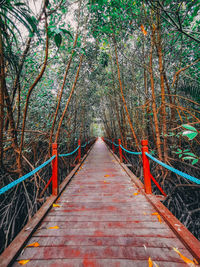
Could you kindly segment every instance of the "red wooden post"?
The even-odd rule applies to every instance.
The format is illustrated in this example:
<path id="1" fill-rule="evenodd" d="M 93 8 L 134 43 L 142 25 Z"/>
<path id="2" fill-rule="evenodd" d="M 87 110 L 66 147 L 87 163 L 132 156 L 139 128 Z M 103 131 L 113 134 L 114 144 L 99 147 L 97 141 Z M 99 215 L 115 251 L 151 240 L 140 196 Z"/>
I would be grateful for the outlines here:
<path id="1" fill-rule="evenodd" d="M 78 151 L 78 160 L 80 164 L 81 161 L 81 141 L 79 138 L 78 143 L 79 148 Z"/>
<path id="2" fill-rule="evenodd" d="M 114 142 L 114 138 L 112 138 L 112 148 L 113 154 L 115 151 Z"/>
<path id="3" fill-rule="evenodd" d="M 152 194 L 151 183 L 150 169 L 149 160 L 147 156 L 145 155 L 146 151 L 148 154 L 148 140 L 143 140 L 141 141 L 142 147 L 142 154 L 143 168 L 144 182 L 144 186 L 146 194 Z"/>
<path id="4" fill-rule="evenodd" d="M 119 144 L 119 148 L 120 160 L 121 164 L 123 161 L 122 151 L 121 144 L 121 139 L 118 139 Z"/>
<path id="5" fill-rule="evenodd" d="M 54 160 L 53 158 L 52 165 L 52 195 L 57 196 L 58 194 L 58 147 L 57 143 L 53 143 L 52 146 L 52 156 L 56 156 Z"/>

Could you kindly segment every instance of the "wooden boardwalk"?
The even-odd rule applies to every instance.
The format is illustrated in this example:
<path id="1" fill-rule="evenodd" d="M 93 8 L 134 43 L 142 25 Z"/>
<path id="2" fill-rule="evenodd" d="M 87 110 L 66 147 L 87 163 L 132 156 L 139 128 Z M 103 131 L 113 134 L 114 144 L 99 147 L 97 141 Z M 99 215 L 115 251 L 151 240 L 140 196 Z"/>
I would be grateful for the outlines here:
<path id="1" fill-rule="evenodd" d="M 172 267 L 187 266 L 177 252 L 173 251 L 173 247 L 177 248 L 187 258 L 194 259 L 191 255 L 164 221 L 156 212 L 157 212 L 146 198 L 133 183 L 127 174 L 109 151 L 104 143 L 99 138 L 89 155 L 80 169 L 57 201 L 57 205 L 54 205 L 42 222 L 40 226 L 29 241 L 28 244 L 38 243 L 38 247 L 26 246 L 19 256 L 13 266 L 20 266 L 19 260 L 30 260 L 24 265 L 34 267 L 54 266 L 87 267 L 118 267 L 141 266 L 139 267 L 152 266 L 148 264 L 149 257 L 158 264 L 159 267 L 165 266 Z"/>

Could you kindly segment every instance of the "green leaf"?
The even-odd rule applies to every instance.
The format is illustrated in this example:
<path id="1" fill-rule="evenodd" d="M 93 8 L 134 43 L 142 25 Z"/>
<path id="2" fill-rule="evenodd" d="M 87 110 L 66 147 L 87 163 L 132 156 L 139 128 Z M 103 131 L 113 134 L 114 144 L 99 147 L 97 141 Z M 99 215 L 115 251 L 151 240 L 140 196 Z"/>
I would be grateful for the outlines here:
<path id="1" fill-rule="evenodd" d="M 60 46 L 62 41 L 62 37 L 60 33 L 59 33 L 55 35 L 54 38 L 56 45 L 59 49 Z"/>
<path id="2" fill-rule="evenodd" d="M 184 153 L 184 155 L 193 156 L 191 157 L 195 157 L 197 156 L 193 153 L 187 152 L 188 153 Z"/>
<path id="3" fill-rule="evenodd" d="M 197 163 L 199 159 L 195 159 L 192 161 L 192 165 L 193 165 Z"/>
<path id="4" fill-rule="evenodd" d="M 187 131 L 186 131 L 182 133 L 183 136 L 187 136 L 189 140 L 190 140 L 194 139 L 197 135 L 197 132 Z"/>
<path id="5" fill-rule="evenodd" d="M 26 6 L 26 4 L 18 2 L 18 3 L 13 4 L 16 6 Z"/>
<path id="6" fill-rule="evenodd" d="M 197 132 L 196 128 L 195 128 L 192 126 L 187 124 L 183 124 L 185 125 L 182 125 L 182 127 L 191 131 L 196 132 Z"/>
<path id="7" fill-rule="evenodd" d="M 193 161 L 194 157 L 188 156 L 187 157 L 183 157 L 184 160 L 188 159 L 192 159 Z"/>

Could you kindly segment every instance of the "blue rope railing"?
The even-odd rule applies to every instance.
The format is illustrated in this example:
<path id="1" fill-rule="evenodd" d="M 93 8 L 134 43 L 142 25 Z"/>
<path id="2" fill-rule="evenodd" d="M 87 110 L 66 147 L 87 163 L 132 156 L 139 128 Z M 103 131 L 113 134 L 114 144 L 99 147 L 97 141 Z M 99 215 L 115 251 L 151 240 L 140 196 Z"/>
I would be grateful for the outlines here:
<path id="1" fill-rule="evenodd" d="M 110 143 L 112 143 L 112 141 L 106 138 L 103 138 Z"/>
<path id="2" fill-rule="evenodd" d="M 145 154 L 151 159 L 160 165 L 169 170 L 189 180 L 197 184 L 200 184 L 200 179 L 197 178 L 185 173 L 170 166 L 162 162 L 154 157 L 148 153 L 146 152 Z"/>
<path id="3" fill-rule="evenodd" d="M 85 146 L 89 143 L 87 142 L 83 145 L 81 145 L 81 148 L 87 147 Z"/>
<path id="4" fill-rule="evenodd" d="M 50 163 L 56 156 L 57 155 L 54 155 L 48 160 L 30 172 L 16 180 L 7 185 L 2 188 L 0 188 L 0 195 L 4 193 L 12 188 L 23 181 L 24 181 L 28 178 L 36 173 L 41 169 Z M 61 154 L 57 156 L 61 157 L 64 157 L 73 155 L 74 154 L 80 148 L 80 144 L 76 149 L 71 152 L 66 154 Z M 88 142 L 87 142 L 82 146 L 81 147 L 84 147 L 91 142 L 95 140 L 93 139 L 92 139 Z"/>
<path id="5" fill-rule="evenodd" d="M 79 149 L 80 145 L 75 149 L 75 150 L 66 154 L 60 154 L 59 157 L 64 157 L 72 155 Z"/>
<path id="6" fill-rule="evenodd" d="M 50 163 L 56 156 L 55 155 L 53 156 L 48 160 L 39 166 L 35 169 L 23 176 L 7 185 L 0 189 L 0 195 L 4 193 L 13 187 L 20 183 L 28 178 L 33 175 L 41 169 Z"/>
<path id="7" fill-rule="evenodd" d="M 119 147 L 119 144 L 116 144 L 114 141 L 113 144 L 117 147 Z"/>
<path id="8" fill-rule="evenodd" d="M 126 152 L 130 154 L 137 155 L 141 155 L 142 153 L 143 152 L 138 152 L 130 151 L 126 149 L 121 145 L 119 146 Z"/>
<path id="9" fill-rule="evenodd" d="M 197 184 L 200 184 L 200 179 L 199 179 L 188 174 L 174 168 L 166 164 L 155 158 L 151 155 L 149 153 L 145 153 L 146 155 L 147 156 L 154 161 L 167 169 L 187 179 L 188 180 L 189 180 Z M 122 145 L 119 146 L 126 152 L 130 154 L 136 155 L 140 155 L 143 153 L 141 152 L 136 152 L 125 149 Z M 103 138 L 109 142 L 115 144 L 113 145 L 117 145 L 115 143 L 106 138 Z"/>
<path id="10" fill-rule="evenodd" d="M 114 146 L 119 147 L 119 144 L 117 144 L 114 142 L 113 142 L 110 140 L 106 138 L 103 138 L 110 143 L 116 145 Z"/>

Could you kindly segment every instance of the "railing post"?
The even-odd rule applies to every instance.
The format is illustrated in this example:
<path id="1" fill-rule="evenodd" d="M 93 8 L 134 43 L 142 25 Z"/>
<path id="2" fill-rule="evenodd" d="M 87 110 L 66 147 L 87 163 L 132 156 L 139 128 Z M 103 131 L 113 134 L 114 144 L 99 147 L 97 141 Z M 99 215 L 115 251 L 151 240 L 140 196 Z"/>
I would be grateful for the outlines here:
<path id="1" fill-rule="evenodd" d="M 54 160 L 53 158 L 52 165 L 52 195 L 57 196 L 58 194 L 58 147 L 57 143 L 53 143 L 52 146 L 52 156 L 56 156 Z"/>
<path id="2" fill-rule="evenodd" d="M 119 145 L 119 149 L 120 161 L 122 164 L 123 160 L 122 153 L 121 143 L 121 139 L 118 139 Z"/>
<path id="3" fill-rule="evenodd" d="M 114 138 L 112 138 L 112 148 L 113 154 L 115 151 L 114 142 Z"/>
<path id="4" fill-rule="evenodd" d="M 143 140 L 141 141 L 142 147 L 142 154 L 143 168 L 144 182 L 144 186 L 146 194 L 152 194 L 151 184 L 150 169 L 149 160 L 147 156 L 145 155 L 146 151 L 148 154 L 148 140 Z"/>
<path id="5" fill-rule="evenodd" d="M 78 160 L 80 164 L 81 161 L 81 141 L 79 138 L 78 143 L 79 148 L 78 151 Z"/>

